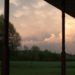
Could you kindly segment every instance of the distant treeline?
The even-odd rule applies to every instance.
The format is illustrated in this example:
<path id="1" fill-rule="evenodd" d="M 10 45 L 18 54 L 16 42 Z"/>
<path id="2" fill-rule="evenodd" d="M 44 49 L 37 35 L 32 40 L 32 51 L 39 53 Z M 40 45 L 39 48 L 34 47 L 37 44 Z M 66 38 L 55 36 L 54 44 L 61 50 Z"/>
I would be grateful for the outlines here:
<path id="1" fill-rule="evenodd" d="M 31 49 L 25 48 L 25 50 L 21 51 L 22 50 L 18 51 L 19 50 L 15 51 L 12 51 L 11 49 L 10 54 L 10 60 L 14 60 L 25 61 L 61 61 L 61 54 L 57 53 L 50 52 L 50 51 L 46 49 L 47 50 L 42 51 L 44 50 L 40 50 L 40 48 L 36 46 L 33 46 Z M 75 55 L 67 54 L 66 55 L 66 60 L 69 61 L 74 61 L 75 59 Z"/>
<path id="2" fill-rule="evenodd" d="M 30 48 L 29 50 L 28 47 L 25 47 L 24 50 L 14 50 L 12 49 L 14 48 L 10 49 L 10 60 L 17 61 L 61 61 L 61 54 L 52 52 L 51 51 L 46 49 L 47 50 L 39 50 L 41 49 L 37 46 L 32 46 L 31 50 Z M 66 61 L 75 61 L 75 55 L 67 54 L 66 55 Z M 0 61 L 1 59 L 1 54 L 0 56 Z"/>
<path id="3" fill-rule="evenodd" d="M 10 54 L 10 60 L 14 60 L 25 61 L 60 61 L 61 59 L 61 54 L 50 52 L 50 50 L 44 49 L 46 50 L 42 50 L 37 46 L 32 46 L 32 48 L 30 49 L 26 46 L 24 46 L 24 50 L 19 50 L 16 48 L 21 46 L 21 38 L 19 34 L 14 27 L 14 26 L 10 21 L 9 23 L 9 45 L 10 51 L 9 56 Z M 4 19 L 3 15 L 0 15 L 0 60 L 2 60 L 2 54 L 4 47 L 4 38 L 3 40 L 4 36 L 4 32 L 5 34 L 4 30 L 5 26 L 4 25 Z M 66 60 L 73 61 L 75 60 L 75 55 L 67 54 L 66 55 Z"/>

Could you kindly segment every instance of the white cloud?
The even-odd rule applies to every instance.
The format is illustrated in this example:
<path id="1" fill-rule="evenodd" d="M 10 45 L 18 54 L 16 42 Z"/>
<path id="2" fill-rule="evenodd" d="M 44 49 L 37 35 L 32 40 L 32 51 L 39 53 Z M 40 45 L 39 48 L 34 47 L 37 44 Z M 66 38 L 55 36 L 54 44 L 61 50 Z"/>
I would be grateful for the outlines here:
<path id="1" fill-rule="evenodd" d="M 42 20 L 46 18 L 47 16 L 47 12 L 44 11 L 46 10 L 34 10 L 35 17 L 36 15 L 38 19 Z M 40 15 L 40 19 L 39 17 Z"/>
<path id="2" fill-rule="evenodd" d="M 2 10 L 0 10 L 0 16 L 2 14 Z"/>
<path id="3" fill-rule="evenodd" d="M 10 3 L 15 5 L 18 6 L 19 4 L 19 0 L 10 0 Z"/>
<path id="4" fill-rule="evenodd" d="M 75 25 L 75 19 L 71 17 L 68 15 L 66 15 L 66 26 L 65 24 L 66 30 L 66 41 L 69 42 L 73 42 L 75 37 L 75 27 L 74 29 Z"/>
<path id="5" fill-rule="evenodd" d="M 19 19 L 23 16 L 26 16 L 24 15 L 29 16 L 29 12 L 31 15 L 30 11 L 31 13 L 31 10 L 29 6 L 27 6 L 23 5 L 22 7 L 18 9 L 13 12 L 13 16 Z"/>
<path id="6" fill-rule="evenodd" d="M 0 15 L 3 14 L 3 9 L 0 8 Z"/>
<path id="7" fill-rule="evenodd" d="M 48 4 L 44 1 L 42 0 L 40 1 L 41 0 L 37 1 L 38 2 L 33 5 L 34 8 L 38 8 L 38 9 L 46 6 Z"/>
<path id="8" fill-rule="evenodd" d="M 22 5 L 22 9 L 25 10 L 29 10 L 29 7 L 24 5 L 23 7 Z"/>
<path id="9" fill-rule="evenodd" d="M 22 16 L 24 14 L 23 11 L 19 10 L 18 10 L 14 13 L 14 17 L 18 18 Z"/>
<path id="10" fill-rule="evenodd" d="M 46 5 L 48 4 L 43 1 L 44 0 L 39 1 L 41 0 L 37 0 L 33 2 L 36 2 L 32 4 L 34 5 L 25 5 L 23 4 L 18 10 L 17 8 L 15 12 L 14 10 L 14 17 L 17 17 L 15 18 L 17 19 L 13 18 L 14 19 L 13 23 L 15 23 L 15 26 L 17 30 L 21 34 L 22 38 L 25 37 L 25 38 L 27 37 L 31 37 L 32 35 L 33 39 L 37 34 L 39 36 L 38 39 L 44 35 L 42 34 L 46 34 L 48 33 L 52 35 L 49 37 L 43 38 L 45 39 L 41 41 L 39 40 L 34 40 L 32 39 L 28 40 L 24 40 L 24 38 L 22 42 L 22 43 L 30 46 L 34 44 L 36 44 L 40 46 L 41 47 L 48 48 L 46 47 L 53 49 L 51 50 L 56 49 L 54 50 L 58 49 L 58 52 L 61 48 L 59 47 L 61 44 L 62 37 L 61 32 L 61 28 L 62 30 L 61 25 L 62 27 L 61 22 L 61 12 L 57 9 L 54 7 L 50 5 Z M 70 48 L 67 47 L 69 50 L 70 51 L 70 49 L 72 50 L 71 52 L 74 52 L 73 49 L 74 49 L 73 44 L 72 44 L 75 40 L 74 41 L 75 35 L 75 19 L 69 16 L 66 16 L 66 42 L 71 45 L 68 45 L 68 46 L 73 46 L 71 47 L 72 48 L 68 47 Z M 17 0 L 12 0 L 12 2 L 10 2 L 16 5 L 16 2 L 19 0 L 15 1 Z M 28 2 L 29 0 L 28 1 L 26 0 L 24 1 Z M 58 44 L 59 50 L 57 47 Z M 51 48 L 50 46 L 51 44 Z"/>
<path id="11" fill-rule="evenodd" d="M 57 40 L 54 39 L 56 38 L 54 34 L 50 34 L 52 35 L 48 38 L 44 38 L 46 39 L 43 41 L 53 43 Z"/>

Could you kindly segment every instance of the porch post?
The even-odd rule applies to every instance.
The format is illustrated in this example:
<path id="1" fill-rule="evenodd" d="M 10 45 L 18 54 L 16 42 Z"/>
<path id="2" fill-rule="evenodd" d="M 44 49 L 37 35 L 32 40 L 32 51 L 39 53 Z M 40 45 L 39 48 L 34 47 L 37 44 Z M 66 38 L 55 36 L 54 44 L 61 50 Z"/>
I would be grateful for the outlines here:
<path id="1" fill-rule="evenodd" d="M 3 0 L 5 1 L 4 4 L 4 47 L 2 51 L 2 75 L 9 75 L 9 51 L 8 38 L 9 35 L 8 35 L 9 21 L 9 0 Z"/>
<path id="2" fill-rule="evenodd" d="M 61 75 L 66 75 L 66 59 L 65 46 L 65 0 L 62 0 L 62 4 L 61 2 L 62 8 L 62 46 L 61 59 Z"/>

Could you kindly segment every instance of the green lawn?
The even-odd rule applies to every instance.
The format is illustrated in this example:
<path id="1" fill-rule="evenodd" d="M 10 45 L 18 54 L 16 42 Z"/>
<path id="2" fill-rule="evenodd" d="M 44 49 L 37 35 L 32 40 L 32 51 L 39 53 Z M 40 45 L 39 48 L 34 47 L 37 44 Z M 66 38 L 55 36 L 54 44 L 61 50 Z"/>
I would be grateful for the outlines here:
<path id="1" fill-rule="evenodd" d="M 61 67 L 59 66 L 61 66 L 60 62 L 21 62 L 18 61 L 14 62 L 10 62 L 10 75 L 60 75 L 61 73 Z M 75 62 L 67 62 L 67 74 L 65 75 L 75 75 Z"/>

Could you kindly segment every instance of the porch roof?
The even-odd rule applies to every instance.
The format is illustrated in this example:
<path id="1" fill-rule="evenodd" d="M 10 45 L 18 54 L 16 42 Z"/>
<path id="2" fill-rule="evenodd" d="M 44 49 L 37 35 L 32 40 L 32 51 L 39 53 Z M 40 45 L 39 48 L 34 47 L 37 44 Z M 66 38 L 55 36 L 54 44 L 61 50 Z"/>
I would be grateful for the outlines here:
<path id="1" fill-rule="evenodd" d="M 66 5 L 65 12 L 69 15 L 75 18 L 75 0 L 65 0 Z M 62 10 L 62 5 L 61 7 L 62 0 L 44 0 L 47 2 L 59 9 Z"/>

